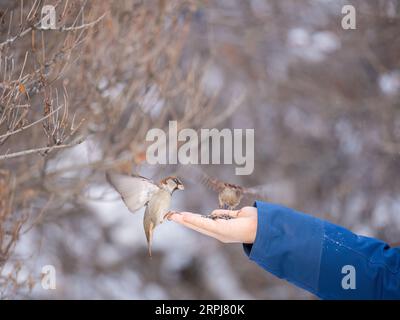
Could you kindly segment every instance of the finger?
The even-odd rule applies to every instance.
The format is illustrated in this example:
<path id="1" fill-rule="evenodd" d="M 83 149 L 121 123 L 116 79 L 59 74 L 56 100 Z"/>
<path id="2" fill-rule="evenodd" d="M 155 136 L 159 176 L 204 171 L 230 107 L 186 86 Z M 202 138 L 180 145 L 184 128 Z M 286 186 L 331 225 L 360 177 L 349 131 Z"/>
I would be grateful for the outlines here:
<path id="1" fill-rule="evenodd" d="M 163 220 L 164 219 L 168 219 L 166 220 L 170 221 L 172 220 L 172 216 L 175 215 L 180 215 L 180 212 L 174 211 L 168 211 L 164 216 Z"/>
<path id="2" fill-rule="evenodd" d="M 183 215 L 181 219 L 186 226 L 202 233 L 212 236 L 217 239 L 223 242 L 235 242 L 252 243 L 255 241 L 251 237 L 252 233 L 248 231 L 251 223 L 252 219 L 247 217 L 237 219 L 227 220 L 212 220 L 196 215 Z"/>
<path id="3" fill-rule="evenodd" d="M 255 235 L 256 232 L 250 232 L 253 228 L 254 222 L 252 218 L 246 217 L 237 219 L 227 220 L 214 220 L 204 219 L 206 221 L 202 223 L 201 221 L 197 222 L 192 220 L 198 217 L 186 216 L 182 216 L 182 220 L 185 224 L 187 226 L 193 229 L 198 230 L 204 234 L 211 233 L 213 237 L 223 242 L 230 242 L 253 243 L 254 239 L 253 234 Z M 191 223 L 185 222 L 185 220 L 191 222 Z M 212 229 L 214 225 L 216 229 Z M 208 220 L 212 223 L 208 223 L 207 220 Z M 198 226 L 200 223 L 201 227 Z M 196 225 L 192 223 L 197 223 Z"/>
<path id="4" fill-rule="evenodd" d="M 165 216 L 168 220 L 178 222 L 180 223 L 183 222 L 183 214 L 184 212 L 169 211 Z M 185 212 L 188 213 L 190 212 Z M 193 214 L 195 213 L 190 213 Z"/>
<path id="5" fill-rule="evenodd" d="M 169 219 L 182 225 L 198 232 L 203 234 L 217 239 L 220 240 L 220 235 L 213 232 L 211 232 L 205 229 L 200 228 L 197 226 L 192 224 L 185 221 L 182 214 L 172 214 Z"/>
<path id="6" fill-rule="evenodd" d="M 183 212 L 179 214 L 170 216 L 172 220 L 194 230 L 223 242 L 234 242 L 253 243 L 254 241 L 252 236 L 255 232 L 249 232 L 249 227 L 253 229 L 257 227 L 254 223 L 254 219 L 251 217 L 244 217 L 239 219 L 227 220 L 212 220 L 200 215 L 187 212 Z"/>
<path id="7" fill-rule="evenodd" d="M 223 224 L 221 224 L 222 220 L 216 221 L 197 214 L 193 214 L 188 212 L 184 212 L 183 211 L 182 216 L 183 221 L 196 227 L 213 233 L 220 234 L 221 232 L 221 228 L 223 228 Z"/>
<path id="8" fill-rule="evenodd" d="M 166 214 L 168 215 L 167 218 L 168 220 L 180 223 L 183 223 L 183 217 L 181 213 L 170 212 L 170 213 Z"/>

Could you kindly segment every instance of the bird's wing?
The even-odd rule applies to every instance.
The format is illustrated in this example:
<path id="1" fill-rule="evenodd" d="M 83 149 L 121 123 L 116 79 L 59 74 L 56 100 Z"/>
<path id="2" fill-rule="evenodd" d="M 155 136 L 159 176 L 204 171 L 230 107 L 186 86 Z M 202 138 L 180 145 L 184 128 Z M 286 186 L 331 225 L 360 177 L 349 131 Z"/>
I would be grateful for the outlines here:
<path id="1" fill-rule="evenodd" d="M 200 169 L 193 166 L 183 166 L 183 167 L 179 169 L 179 173 L 190 180 L 194 181 L 196 183 L 200 183 L 204 185 L 208 188 L 217 192 L 220 192 L 223 188 L 223 182 L 220 181 L 214 178 L 212 178 L 205 173 Z"/>
<path id="2" fill-rule="evenodd" d="M 146 178 L 139 176 L 129 176 L 116 173 L 111 173 L 107 172 L 106 175 L 108 182 L 120 193 L 121 197 L 128 208 L 132 212 L 134 212 L 146 205 L 154 193 L 161 189 L 150 180 Z"/>
<path id="3" fill-rule="evenodd" d="M 211 189 L 217 192 L 221 192 L 221 191 L 223 188 L 223 182 L 220 181 L 214 178 L 212 178 L 203 173 L 203 178 L 202 176 L 201 183 L 203 184 L 210 189 Z"/>
<path id="4" fill-rule="evenodd" d="M 265 186 L 258 186 L 254 187 L 248 188 L 243 188 L 243 192 L 244 196 L 245 197 L 249 199 L 260 200 L 266 200 L 267 198 L 267 193 L 265 188 L 263 187 Z"/>
<path id="5" fill-rule="evenodd" d="M 258 187 L 243 188 L 243 192 L 247 194 L 258 195 L 262 196 L 266 196 L 266 191 L 264 187 L 262 186 L 256 186 Z"/>
<path id="6" fill-rule="evenodd" d="M 265 200 L 270 201 L 276 203 L 284 203 L 285 205 L 292 204 L 296 196 L 296 192 L 291 182 L 286 180 L 281 180 L 273 179 L 272 181 L 262 185 L 256 186 L 249 189 L 260 196 L 258 200 Z"/>

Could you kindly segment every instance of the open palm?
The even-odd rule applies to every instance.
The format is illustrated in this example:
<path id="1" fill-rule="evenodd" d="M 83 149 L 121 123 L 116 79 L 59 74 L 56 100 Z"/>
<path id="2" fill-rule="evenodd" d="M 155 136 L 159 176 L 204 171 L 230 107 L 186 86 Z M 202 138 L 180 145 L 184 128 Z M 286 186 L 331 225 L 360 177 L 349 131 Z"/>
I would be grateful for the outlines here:
<path id="1" fill-rule="evenodd" d="M 189 212 L 172 212 L 167 215 L 168 220 L 174 221 L 189 228 L 225 243 L 253 243 L 256 237 L 257 225 L 257 209 L 253 207 L 244 207 L 239 210 L 214 210 L 211 215 L 214 219 L 209 219 L 202 215 Z M 232 217 L 232 219 L 222 219 L 227 216 Z"/>

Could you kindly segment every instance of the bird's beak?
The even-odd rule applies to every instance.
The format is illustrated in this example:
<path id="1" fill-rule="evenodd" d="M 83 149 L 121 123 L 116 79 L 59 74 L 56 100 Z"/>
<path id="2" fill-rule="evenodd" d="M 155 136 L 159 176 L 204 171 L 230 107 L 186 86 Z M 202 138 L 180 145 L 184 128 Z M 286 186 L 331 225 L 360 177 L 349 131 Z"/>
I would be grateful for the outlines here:
<path id="1" fill-rule="evenodd" d="M 179 184 L 178 187 L 179 190 L 184 190 L 184 185 L 183 184 Z"/>

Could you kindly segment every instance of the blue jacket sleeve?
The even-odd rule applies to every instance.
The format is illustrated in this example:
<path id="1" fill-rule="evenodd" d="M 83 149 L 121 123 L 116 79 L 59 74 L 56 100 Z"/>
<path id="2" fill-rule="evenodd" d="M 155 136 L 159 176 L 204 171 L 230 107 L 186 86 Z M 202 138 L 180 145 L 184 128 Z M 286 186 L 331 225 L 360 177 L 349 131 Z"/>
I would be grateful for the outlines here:
<path id="1" fill-rule="evenodd" d="M 309 291 L 319 297 L 325 299 L 400 299 L 400 248 L 391 248 L 385 243 L 376 239 L 359 236 L 341 227 L 320 219 L 304 214 L 282 206 L 257 201 L 255 205 L 258 210 L 258 222 L 256 239 L 252 245 L 244 245 L 244 249 L 249 258 L 271 273 Z"/>

